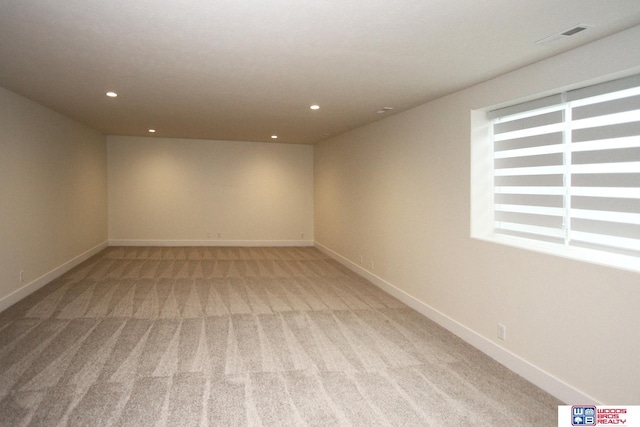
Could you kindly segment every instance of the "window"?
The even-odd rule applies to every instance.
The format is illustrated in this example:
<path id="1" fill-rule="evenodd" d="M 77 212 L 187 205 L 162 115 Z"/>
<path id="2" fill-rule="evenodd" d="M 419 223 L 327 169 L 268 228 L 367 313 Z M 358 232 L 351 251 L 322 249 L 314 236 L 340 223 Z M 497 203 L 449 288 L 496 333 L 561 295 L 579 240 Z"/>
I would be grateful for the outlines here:
<path id="1" fill-rule="evenodd" d="M 487 228 L 490 239 L 554 253 L 636 270 L 640 270 L 640 75 L 588 87 L 489 112 L 486 117 L 488 149 L 486 159 L 491 159 L 491 184 L 485 186 L 484 198 L 491 197 L 491 212 L 485 216 L 492 225 Z"/>

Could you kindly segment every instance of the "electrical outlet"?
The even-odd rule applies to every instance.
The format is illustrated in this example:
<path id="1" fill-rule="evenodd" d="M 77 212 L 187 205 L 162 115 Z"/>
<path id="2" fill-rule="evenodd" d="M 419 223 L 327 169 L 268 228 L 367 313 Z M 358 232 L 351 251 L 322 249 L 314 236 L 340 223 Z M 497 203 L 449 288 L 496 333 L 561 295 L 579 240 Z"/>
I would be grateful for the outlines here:
<path id="1" fill-rule="evenodd" d="M 363 255 L 360 255 L 360 265 L 363 265 L 364 261 L 363 263 Z"/>
<path id="2" fill-rule="evenodd" d="M 506 339 L 506 327 L 502 324 L 498 323 L 497 326 L 497 336 L 500 340 L 505 341 Z"/>
<path id="3" fill-rule="evenodd" d="M 211 239 L 211 233 L 209 232 L 208 231 L 206 235 L 207 239 Z"/>
<path id="4" fill-rule="evenodd" d="M 304 233 L 301 233 L 301 239 L 304 239 Z"/>
<path id="5" fill-rule="evenodd" d="M 19 281 L 22 283 L 24 280 L 24 272 L 22 269 L 19 273 Z"/>
<path id="6" fill-rule="evenodd" d="M 220 234 L 218 231 L 217 236 L 218 239 L 221 238 L 221 232 Z"/>
<path id="7" fill-rule="evenodd" d="M 372 259 L 370 262 L 370 268 L 372 272 L 374 269 L 374 262 Z"/>

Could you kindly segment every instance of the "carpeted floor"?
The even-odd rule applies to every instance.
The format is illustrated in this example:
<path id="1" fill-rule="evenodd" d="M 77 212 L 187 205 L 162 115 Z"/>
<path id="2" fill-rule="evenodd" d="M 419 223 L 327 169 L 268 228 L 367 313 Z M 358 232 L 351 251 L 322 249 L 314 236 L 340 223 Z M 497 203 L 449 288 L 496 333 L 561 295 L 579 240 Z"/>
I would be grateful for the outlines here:
<path id="1" fill-rule="evenodd" d="M 0 425 L 5 426 L 235 426 L 556 426 L 558 401 L 313 248 L 110 247 L 0 314 Z"/>

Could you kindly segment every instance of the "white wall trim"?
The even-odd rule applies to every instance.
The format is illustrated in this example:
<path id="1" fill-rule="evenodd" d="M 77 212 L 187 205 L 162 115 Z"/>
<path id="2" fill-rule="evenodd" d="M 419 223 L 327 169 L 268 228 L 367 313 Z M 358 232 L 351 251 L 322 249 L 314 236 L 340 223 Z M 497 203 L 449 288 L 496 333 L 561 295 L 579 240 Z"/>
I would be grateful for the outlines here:
<path id="1" fill-rule="evenodd" d="M 170 247 L 209 246 L 214 247 L 218 246 L 223 247 L 283 247 L 306 246 L 314 246 L 314 240 L 137 240 L 113 239 L 109 241 L 109 246 L 163 246 Z"/>
<path id="2" fill-rule="evenodd" d="M 88 250 L 57 267 L 45 274 L 23 286 L 0 300 L 0 312 L 6 309 L 62 275 L 81 263 L 108 247 L 108 243 L 106 241 Z"/>
<path id="3" fill-rule="evenodd" d="M 451 332 L 517 374 L 563 402 L 567 404 L 603 404 L 594 398 L 584 393 L 556 377 L 488 339 L 469 328 L 407 293 L 357 264 L 319 243 L 315 242 L 316 248 L 351 270 L 367 279 L 380 288 L 398 299 L 407 305 Z"/>

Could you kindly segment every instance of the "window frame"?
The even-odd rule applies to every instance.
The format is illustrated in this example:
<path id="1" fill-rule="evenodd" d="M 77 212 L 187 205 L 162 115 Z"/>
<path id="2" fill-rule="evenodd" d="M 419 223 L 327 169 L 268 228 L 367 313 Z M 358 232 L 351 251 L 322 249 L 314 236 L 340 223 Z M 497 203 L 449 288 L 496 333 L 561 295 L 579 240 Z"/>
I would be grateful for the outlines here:
<path id="1" fill-rule="evenodd" d="M 506 115 L 519 113 L 563 103 L 563 109 L 571 111 L 571 103 L 581 99 L 585 99 L 632 87 L 640 87 L 640 74 L 622 79 L 614 80 L 596 85 L 583 87 L 569 92 L 558 92 L 552 95 L 536 98 L 531 101 L 510 104 L 506 107 L 498 109 L 487 108 L 471 111 L 471 237 L 496 243 L 553 255 L 636 272 L 640 272 L 640 257 L 590 248 L 561 244 L 497 233 L 494 232 L 495 216 L 494 189 L 494 171 L 493 120 L 500 114 Z M 571 197 L 563 205 L 563 218 L 570 223 L 571 219 L 569 213 Z M 563 167 L 570 163 L 571 150 L 563 150 Z M 567 182 L 563 184 L 564 191 L 571 188 L 571 173 Z M 569 232 L 571 224 L 567 224 Z"/>

